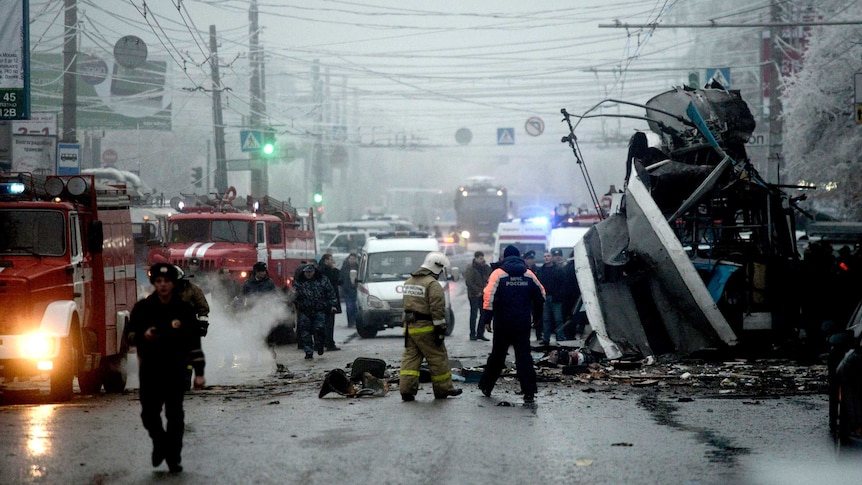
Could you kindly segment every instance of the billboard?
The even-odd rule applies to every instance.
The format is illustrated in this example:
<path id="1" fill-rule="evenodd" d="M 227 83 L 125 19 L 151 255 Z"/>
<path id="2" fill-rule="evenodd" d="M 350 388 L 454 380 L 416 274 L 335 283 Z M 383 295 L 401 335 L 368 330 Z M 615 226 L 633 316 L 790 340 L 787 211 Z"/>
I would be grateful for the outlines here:
<path id="1" fill-rule="evenodd" d="M 9 120 L 28 119 L 30 112 L 29 96 L 28 55 L 29 50 L 28 27 L 28 0 L 2 0 L 0 4 L 0 120 Z"/>
<path id="2" fill-rule="evenodd" d="M 77 87 L 77 130 L 131 130 L 136 129 L 159 130 L 171 131 L 171 96 L 167 86 L 167 79 L 170 74 L 167 61 L 155 60 L 144 61 L 138 68 L 123 67 L 112 59 L 104 59 L 98 56 L 80 54 L 77 64 L 78 78 Z M 35 54 L 31 55 L 32 105 L 34 111 L 62 111 L 63 69 L 63 55 L 59 54 Z"/>

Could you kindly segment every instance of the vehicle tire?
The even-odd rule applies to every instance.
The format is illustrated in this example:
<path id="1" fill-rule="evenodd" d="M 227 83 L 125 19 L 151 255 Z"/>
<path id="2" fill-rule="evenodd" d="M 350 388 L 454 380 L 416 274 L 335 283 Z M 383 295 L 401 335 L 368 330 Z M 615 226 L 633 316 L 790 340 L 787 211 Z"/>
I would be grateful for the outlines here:
<path id="1" fill-rule="evenodd" d="M 451 308 L 448 311 L 446 325 L 447 325 L 445 333 L 446 336 L 451 336 L 454 330 L 455 321 L 454 312 Z"/>
<path id="2" fill-rule="evenodd" d="M 377 329 L 371 326 L 366 326 L 363 324 L 357 319 L 356 326 L 357 334 L 362 338 L 372 338 L 376 337 L 377 333 Z"/>
<path id="3" fill-rule="evenodd" d="M 88 395 L 97 394 L 101 391 L 102 383 L 102 374 L 99 368 L 91 371 L 84 371 L 79 369 L 77 376 L 78 376 L 78 385 L 82 394 Z M 78 365 L 83 366 L 83 363 Z"/>
<path id="4" fill-rule="evenodd" d="M 65 338 L 59 341 L 60 349 L 58 356 L 54 361 L 54 365 L 50 378 L 50 398 L 54 401 L 67 401 L 71 400 L 73 392 L 73 384 L 75 364 L 75 353 L 71 339 Z"/>
<path id="5" fill-rule="evenodd" d="M 127 356 L 125 354 L 108 357 L 102 360 L 103 384 L 107 393 L 121 393 L 125 390 L 127 379 L 126 367 L 127 363 Z"/>
<path id="6" fill-rule="evenodd" d="M 97 337 L 93 331 L 88 329 L 83 329 L 81 336 L 82 341 L 76 341 L 74 346 L 76 358 L 76 368 L 79 388 L 82 394 L 88 395 L 97 394 L 100 392 L 102 384 L 102 372 L 99 366 L 88 371 L 84 369 L 87 364 L 87 356 L 98 352 L 97 347 Z"/>

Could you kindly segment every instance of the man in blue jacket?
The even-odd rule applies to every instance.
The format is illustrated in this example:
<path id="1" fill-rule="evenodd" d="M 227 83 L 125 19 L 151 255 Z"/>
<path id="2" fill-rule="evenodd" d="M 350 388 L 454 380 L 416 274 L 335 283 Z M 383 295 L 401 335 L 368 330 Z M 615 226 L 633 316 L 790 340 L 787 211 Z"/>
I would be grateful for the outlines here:
<path id="1" fill-rule="evenodd" d="M 484 291 L 482 321 L 488 332 L 493 332 L 492 350 L 479 383 L 479 388 L 485 396 L 489 397 L 505 365 L 505 359 L 510 345 L 514 348 L 517 373 L 526 405 L 534 403 L 537 390 L 536 375 L 531 355 L 530 342 L 532 323 L 542 321 L 543 308 L 545 291 L 535 274 L 527 268 L 516 246 L 508 245 L 503 252 L 504 258 L 500 265 L 492 272 Z"/>

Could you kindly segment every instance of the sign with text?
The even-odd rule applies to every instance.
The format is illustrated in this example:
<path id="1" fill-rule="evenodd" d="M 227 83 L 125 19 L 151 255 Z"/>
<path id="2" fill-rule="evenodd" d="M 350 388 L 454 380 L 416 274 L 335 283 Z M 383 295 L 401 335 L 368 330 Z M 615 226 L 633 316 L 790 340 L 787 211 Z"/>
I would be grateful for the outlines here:
<path id="1" fill-rule="evenodd" d="M 29 17 L 28 0 L 3 0 L 0 4 L 0 120 L 13 120 L 26 119 L 30 116 L 29 87 Z"/>
<path id="2" fill-rule="evenodd" d="M 35 174 L 50 175 L 55 174 L 56 168 L 56 158 L 57 150 L 55 137 L 37 136 L 12 136 L 12 171 L 30 172 Z"/>
<path id="3" fill-rule="evenodd" d="M 18 120 L 12 122 L 12 135 L 18 135 L 49 136 L 57 136 L 58 130 L 57 113 L 51 112 L 32 112 L 29 120 Z"/>

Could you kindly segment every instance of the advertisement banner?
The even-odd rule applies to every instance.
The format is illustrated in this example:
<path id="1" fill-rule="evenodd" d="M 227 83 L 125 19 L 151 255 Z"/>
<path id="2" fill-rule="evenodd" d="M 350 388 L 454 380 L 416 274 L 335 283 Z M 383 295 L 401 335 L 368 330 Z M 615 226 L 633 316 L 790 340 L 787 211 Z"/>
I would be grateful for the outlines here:
<path id="1" fill-rule="evenodd" d="M 58 114 L 50 112 L 32 112 L 29 120 L 12 121 L 12 135 L 29 135 L 58 136 L 58 126 L 57 122 Z"/>
<path id="2" fill-rule="evenodd" d="M 27 0 L 2 0 L 0 4 L 0 120 L 15 120 L 28 118 L 30 113 L 29 96 L 29 70 L 28 65 L 29 49 L 28 34 L 29 16 Z"/>
<path id="3" fill-rule="evenodd" d="M 52 175 L 56 173 L 56 156 L 57 150 L 55 137 L 37 136 L 12 136 L 12 171 L 28 172 L 45 175 Z"/>
<path id="4" fill-rule="evenodd" d="M 81 54 L 78 62 L 77 103 L 77 129 L 82 130 L 171 130 L 171 94 L 165 83 L 170 73 L 168 61 L 150 60 L 135 68 L 123 67 L 112 59 L 104 59 L 98 56 Z M 56 75 L 63 70 L 62 54 L 33 54 L 31 61 L 31 76 L 33 85 L 39 87 L 32 94 L 32 108 L 42 111 L 62 111 L 61 105 L 63 84 L 62 77 Z"/>

